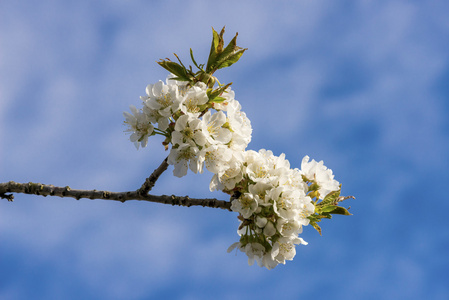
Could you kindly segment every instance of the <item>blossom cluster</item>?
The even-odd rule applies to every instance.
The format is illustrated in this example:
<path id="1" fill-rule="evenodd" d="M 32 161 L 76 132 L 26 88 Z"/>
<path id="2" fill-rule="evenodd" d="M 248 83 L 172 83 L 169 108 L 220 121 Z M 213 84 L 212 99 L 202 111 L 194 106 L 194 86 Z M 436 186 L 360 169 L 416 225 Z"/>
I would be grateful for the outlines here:
<path id="1" fill-rule="evenodd" d="M 339 190 L 339 183 L 335 180 L 331 170 L 326 168 L 322 162 L 317 163 L 314 159 L 310 163 L 308 156 L 304 157 L 301 166 L 302 170 L 290 168 L 290 164 L 283 154 L 276 156 L 270 151 L 263 149 L 258 152 L 252 151 L 246 151 L 243 156 L 243 161 L 239 162 L 240 166 L 239 172 L 231 171 L 240 181 L 232 179 L 231 174 L 224 174 L 220 177 L 214 176 L 214 186 L 220 186 L 227 192 L 234 191 L 235 199 L 232 203 L 231 209 L 239 213 L 240 224 L 238 232 L 241 238 L 228 249 L 228 253 L 236 248 L 247 254 L 251 266 L 256 260 L 258 265 L 271 269 L 280 263 L 284 264 L 288 260 L 292 260 L 296 253 L 295 247 L 300 244 L 307 245 L 305 241 L 298 236 L 302 231 L 302 227 L 310 224 L 309 218 L 315 211 L 315 201 L 309 196 L 313 194 L 319 198 L 327 195 L 319 192 Z"/>
<path id="2" fill-rule="evenodd" d="M 174 175 L 180 177 L 187 175 L 188 168 L 195 173 L 202 173 L 204 165 L 211 173 L 220 174 L 226 170 L 230 161 L 244 151 L 251 139 L 252 128 L 249 120 L 241 109 L 240 103 L 234 99 L 234 93 L 229 87 L 221 94 L 219 99 L 209 99 L 207 86 L 202 82 L 198 82 L 194 85 L 189 87 L 185 83 L 173 80 L 168 77 L 165 83 L 161 81 L 147 86 L 146 91 L 147 96 L 141 97 L 144 107 L 138 111 L 134 106 L 130 107 L 132 114 L 124 111 L 125 123 L 129 125 L 127 131 L 131 133 L 130 140 L 135 143 L 137 148 L 147 146 L 148 137 L 155 134 L 160 134 L 166 137 L 165 145 L 172 144 L 167 163 L 174 165 Z"/>
<path id="3" fill-rule="evenodd" d="M 148 85 L 146 89 L 146 96 L 142 97 L 143 106 L 140 110 L 131 105 L 131 112 L 124 113 L 131 141 L 139 148 L 147 145 L 149 136 L 159 134 L 165 137 L 164 146 L 172 145 L 167 163 L 174 165 L 174 176 L 181 177 L 187 174 L 188 169 L 195 173 L 202 173 L 205 168 L 214 174 L 210 184 L 210 190 L 220 190 L 231 195 L 231 210 L 239 213 L 240 225 L 238 229 L 240 240 L 232 245 L 228 250 L 238 249 L 247 254 L 250 266 L 256 261 L 259 265 L 271 269 L 277 265 L 293 259 L 296 253 L 295 246 L 308 243 L 298 236 L 302 231 L 302 227 L 309 225 L 311 216 L 315 213 L 317 201 L 325 199 L 327 195 L 340 189 L 339 183 L 335 180 L 331 170 L 325 167 L 322 162 L 310 161 L 307 155 L 302 161 L 301 170 L 291 167 L 284 154 L 276 156 L 270 151 L 263 149 L 258 152 L 245 149 L 251 139 L 252 130 L 250 121 L 235 98 L 234 92 L 228 87 L 221 90 L 219 95 L 214 95 L 212 88 L 200 81 L 193 84 L 175 80 L 168 77 L 166 81 Z"/>

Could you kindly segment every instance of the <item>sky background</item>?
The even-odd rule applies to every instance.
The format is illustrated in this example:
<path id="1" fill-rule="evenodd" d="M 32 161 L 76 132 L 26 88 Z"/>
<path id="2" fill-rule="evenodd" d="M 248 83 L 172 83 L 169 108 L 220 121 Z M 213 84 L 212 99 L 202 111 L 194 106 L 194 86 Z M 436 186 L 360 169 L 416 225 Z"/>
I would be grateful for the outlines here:
<path id="1" fill-rule="evenodd" d="M 157 137 L 152 137 L 147 148 L 137 151 L 124 132 L 122 112 L 132 105 L 139 106 L 147 84 L 166 79 L 167 72 L 154 62 L 175 52 L 188 64 L 191 47 L 198 62 L 205 62 L 210 48 L 211 26 L 218 30 L 226 24 L 225 42 L 239 32 L 238 45 L 249 49 L 237 64 L 215 73 L 221 82 L 232 82 L 236 96 L 253 125 L 253 138 L 247 149 L 271 149 L 277 156 L 284 152 L 293 167 L 300 167 L 302 156 L 324 161 L 343 185 L 342 194 L 358 198 L 346 202 L 354 216 L 338 216 L 322 222 L 323 237 L 309 225 L 301 235 L 310 245 L 298 247 L 295 259 L 270 271 L 248 264 L 246 254 L 226 253 L 228 246 L 237 241 L 237 214 L 218 209 L 174 207 L 138 201 L 125 202 L 17 195 L 12 203 L 0 199 L 0 299 L 257 299 L 281 297 L 288 299 L 449 299 L 449 204 L 447 196 L 449 159 L 449 1 L 210 1 L 5 1 L 0 2 L 0 182 L 38 182 L 75 188 L 117 191 L 136 190 L 167 155 Z M 210 173 L 175 178 L 170 167 L 160 178 L 152 193 L 226 199 L 226 194 L 208 192 Z"/>

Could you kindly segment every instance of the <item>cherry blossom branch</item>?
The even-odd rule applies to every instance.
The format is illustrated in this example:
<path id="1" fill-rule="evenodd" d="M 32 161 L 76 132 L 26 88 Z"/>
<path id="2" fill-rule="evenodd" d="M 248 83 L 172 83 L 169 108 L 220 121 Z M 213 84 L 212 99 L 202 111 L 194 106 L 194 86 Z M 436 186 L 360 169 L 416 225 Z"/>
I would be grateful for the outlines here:
<path id="1" fill-rule="evenodd" d="M 168 158 L 167 156 L 158 168 L 154 170 L 152 174 L 148 177 L 142 185 L 140 189 L 138 190 L 141 195 L 147 195 L 151 190 L 160 176 L 168 167 L 169 166 L 167 162 Z"/>
<path id="2" fill-rule="evenodd" d="M 14 196 L 6 193 L 19 193 L 46 196 L 70 197 L 78 200 L 82 198 L 94 199 L 111 200 L 119 201 L 123 203 L 130 200 L 138 200 L 158 203 L 167 204 L 190 207 L 191 206 L 199 206 L 224 209 L 230 211 L 231 204 L 229 201 L 219 200 L 212 198 L 197 199 L 186 196 L 164 195 L 158 195 L 142 194 L 141 189 L 134 191 L 120 192 L 116 192 L 92 190 L 84 190 L 72 189 L 68 186 L 64 187 L 58 187 L 51 185 L 47 185 L 39 183 L 17 183 L 13 181 L 4 183 L 0 183 L 0 198 L 3 198 L 13 202 Z M 163 168 L 159 167 L 156 171 Z"/>

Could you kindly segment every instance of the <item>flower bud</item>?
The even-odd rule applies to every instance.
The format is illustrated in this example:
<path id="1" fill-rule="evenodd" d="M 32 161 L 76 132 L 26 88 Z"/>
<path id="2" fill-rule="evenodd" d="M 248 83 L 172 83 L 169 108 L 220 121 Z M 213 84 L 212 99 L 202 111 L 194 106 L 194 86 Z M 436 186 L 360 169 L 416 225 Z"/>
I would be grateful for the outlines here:
<path id="1" fill-rule="evenodd" d="M 265 217 L 263 217 L 257 216 L 255 221 L 256 225 L 260 228 L 264 228 L 266 225 L 268 221 Z"/>
<path id="2" fill-rule="evenodd" d="M 265 233 L 263 234 L 269 237 L 273 236 L 276 232 L 276 228 L 274 226 L 272 222 L 268 222 L 265 227 L 263 232 Z"/>

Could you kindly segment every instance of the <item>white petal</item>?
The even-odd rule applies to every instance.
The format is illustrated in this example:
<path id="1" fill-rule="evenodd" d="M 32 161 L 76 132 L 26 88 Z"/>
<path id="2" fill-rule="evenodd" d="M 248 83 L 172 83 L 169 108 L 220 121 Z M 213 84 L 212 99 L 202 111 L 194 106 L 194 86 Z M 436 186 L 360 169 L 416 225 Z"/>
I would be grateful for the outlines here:
<path id="1" fill-rule="evenodd" d="M 269 237 L 273 236 L 276 232 L 276 228 L 274 226 L 272 222 L 268 222 L 264 228 L 264 231 L 263 231 L 265 235 Z"/>
<path id="2" fill-rule="evenodd" d="M 185 129 L 187 125 L 187 123 L 190 117 L 187 115 L 181 115 L 177 120 L 175 126 L 175 130 L 177 131 L 181 131 Z"/>
<path id="3" fill-rule="evenodd" d="M 187 161 L 183 160 L 182 160 L 175 165 L 174 170 L 173 172 L 174 176 L 178 177 L 182 177 L 186 175 L 188 170 Z"/>
<path id="4" fill-rule="evenodd" d="M 152 91 L 154 96 L 159 97 L 162 95 L 163 91 L 164 84 L 163 82 L 159 80 L 156 84 L 153 85 Z"/>

